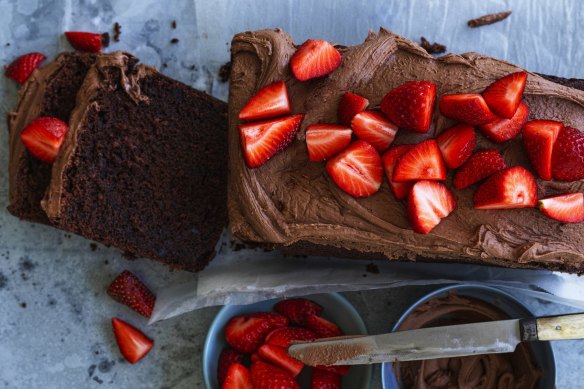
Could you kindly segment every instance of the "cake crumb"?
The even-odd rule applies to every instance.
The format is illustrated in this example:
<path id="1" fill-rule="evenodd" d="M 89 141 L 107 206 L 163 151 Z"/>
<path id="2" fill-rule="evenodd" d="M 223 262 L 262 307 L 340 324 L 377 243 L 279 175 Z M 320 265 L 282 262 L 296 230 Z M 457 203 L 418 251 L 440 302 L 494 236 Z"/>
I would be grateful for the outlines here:
<path id="1" fill-rule="evenodd" d="M 120 41 L 121 29 L 122 28 L 120 24 L 117 22 L 115 22 L 113 28 L 113 40 L 114 42 L 118 42 Z"/>
<path id="2" fill-rule="evenodd" d="M 170 41 L 171 44 L 177 44 L 179 41 L 179 39 L 177 38 L 172 38 Z"/>
<path id="3" fill-rule="evenodd" d="M 173 20 L 171 23 L 171 27 L 172 29 L 176 29 L 177 28 L 177 24 L 176 20 Z"/>
<path id="4" fill-rule="evenodd" d="M 366 271 L 373 274 L 379 274 L 380 272 L 379 268 L 376 264 L 372 263 L 368 263 L 370 264 L 366 265 Z"/>
<path id="5" fill-rule="evenodd" d="M 446 46 L 438 43 L 437 42 L 431 43 L 424 37 L 423 36 L 419 39 L 421 40 L 420 46 L 424 49 L 430 54 L 440 54 L 446 52 L 447 49 Z"/>
<path id="6" fill-rule="evenodd" d="M 163 63 L 162 66 L 163 68 L 167 68 L 168 66 L 168 64 L 167 63 Z"/>
<path id="7" fill-rule="evenodd" d="M 8 42 L 4 45 L 7 47 L 11 46 L 10 45 L 10 43 Z"/>
<path id="8" fill-rule="evenodd" d="M 27 304 L 26 302 L 22 302 L 20 305 L 20 307 L 24 309 L 27 308 Z"/>
<path id="9" fill-rule="evenodd" d="M 109 47 L 110 43 L 110 34 L 107 32 L 106 32 L 102 34 L 101 37 L 102 46 L 105 48 Z"/>
<path id="10" fill-rule="evenodd" d="M 220 67 L 218 75 L 219 75 L 219 80 L 223 83 L 227 82 L 229 80 L 231 71 L 231 62 L 227 62 Z"/>
<path id="11" fill-rule="evenodd" d="M 505 19 L 512 14 L 512 10 L 507 11 L 485 15 L 478 18 L 469 20 L 467 23 L 468 27 L 474 28 L 492 24 L 496 23 Z"/>
<path id="12" fill-rule="evenodd" d="M 93 252 L 97 250 L 98 247 L 96 243 L 90 243 L 90 248 L 92 252 L 93 250 Z"/>
<path id="13" fill-rule="evenodd" d="M 122 257 L 128 260 L 130 260 L 132 261 L 137 259 L 138 257 L 134 254 L 128 251 L 124 251 L 122 254 Z"/>

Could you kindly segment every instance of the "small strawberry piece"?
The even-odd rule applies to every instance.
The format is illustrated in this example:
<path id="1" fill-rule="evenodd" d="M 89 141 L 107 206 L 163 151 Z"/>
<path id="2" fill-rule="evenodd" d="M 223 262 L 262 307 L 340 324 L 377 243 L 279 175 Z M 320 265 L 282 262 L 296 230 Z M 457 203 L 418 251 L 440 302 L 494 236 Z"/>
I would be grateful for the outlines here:
<path id="1" fill-rule="evenodd" d="M 528 156 L 535 170 L 540 177 L 545 180 L 552 180 L 552 154 L 554 145 L 560 132 L 564 125 L 560 122 L 545 120 L 534 120 L 526 123 L 522 131 L 524 145 Z"/>
<path id="2" fill-rule="evenodd" d="M 457 168 L 463 164 L 470 156 L 474 148 L 476 139 L 474 127 L 463 124 L 458 124 L 444 131 L 437 136 L 436 140 L 441 151 L 445 163 L 448 168 L 453 169 Z"/>
<path id="3" fill-rule="evenodd" d="M 285 370 L 295 377 L 299 374 L 304 366 L 303 363 L 295 359 L 290 356 L 285 348 L 269 344 L 264 344 L 258 349 L 258 353 L 261 358 L 268 362 Z"/>
<path id="4" fill-rule="evenodd" d="M 529 112 L 528 106 L 523 102 L 521 102 L 515 114 L 511 119 L 497 118 L 496 120 L 484 125 L 480 125 L 479 128 L 485 136 L 498 143 L 502 143 L 516 137 L 521 131 L 527 120 Z"/>
<path id="5" fill-rule="evenodd" d="M 436 94 L 436 85 L 428 81 L 412 81 L 404 84 L 393 89 L 384 96 L 381 102 L 381 110 L 391 121 L 401 128 L 420 133 L 426 133 L 430 128 Z"/>
<path id="6" fill-rule="evenodd" d="M 415 183 L 412 188 L 408 197 L 407 206 L 408 218 L 413 229 L 417 233 L 424 234 L 428 233 L 441 222 L 441 219 L 447 217 L 456 207 L 456 200 L 454 196 L 444 184 L 438 182 L 423 180 Z"/>
<path id="7" fill-rule="evenodd" d="M 65 35 L 71 46 L 77 50 L 82 51 L 96 53 L 101 51 L 102 47 L 102 34 L 97 33 L 85 32 L 65 32 Z"/>
<path id="8" fill-rule="evenodd" d="M 144 316 L 150 318 L 155 304 L 156 298 L 155 296 L 140 279 L 128 270 L 125 270 L 117 276 L 110 285 L 107 290 L 108 295 L 116 301 L 129 307 Z"/>
<path id="9" fill-rule="evenodd" d="M 321 317 L 314 315 L 310 315 L 306 317 L 305 326 L 316 334 L 318 337 L 323 338 L 334 337 L 343 335 L 342 330 L 335 324 Z"/>
<path id="10" fill-rule="evenodd" d="M 280 368 L 267 363 L 260 360 L 256 360 L 251 367 L 252 380 L 254 389 L 300 389 L 299 385 L 295 379 L 286 371 Z"/>
<path id="11" fill-rule="evenodd" d="M 579 223 L 584 221 L 584 195 L 581 193 L 570 193 L 549 197 L 538 200 L 539 208 L 543 214 L 553 219 L 566 223 Z"/>
<path id="12" fill-rule="evenodd" d="M 394 139 L 398 129 L 394 124 L 389 121 L 385 115 L 380 112 L 370 111 L 364 111 L 354 116 L 351 123 L 351 126 L 355 134 L 358 138 L 367 142 L 373 146 L 377 151 L 382 152 L 386 150 L 390 146 Z"/>
<path id="13" fill-rule="evenodd" d="M 239 363 L 235 363 L 229 367 L 224 383 L 222 384 L 221 389 L 254 389 L 250 371 L 246 367 Z"/>
<path id="14" fill-rule="evenodd" d="M 584 134 L 575 128 L 568 127 L 564 127 L 559 134 L 553 149 L 552 158 L 552 171 L 554 179 L 565 181 L 572 181 L 579 180 L 584 178 Z"/>
<path id="15" fill-rule="evenodd" d="M 289 99 L 285 82 L 279 81 L 268 85 L 258 91 L 247 103 L 239 113 L 239 119 L 249 121 L 254 120 L 267 119 L 289 114 L 291 110 Z"/>
<path id="16" fill-rule="evenodd" d="M 26 82 L 32 73 L 46 58 L 44 55 L 38 52 L 32 52 L 19 57 L 10 64 L 6 69 L 5 74 L 7 78 L 14 80 L 20 84 L 22 84 Z"/>
<path id="17" fill-rule="evenodd" d="M 285 328 L 280 328 L 273 331 L 266 337 L 265 344 L 268 344 L 285 348 L 289 347 L 292 341 L 311 341 L 317 339 L 317 337 L 315 333 L 307 329 L 298 327 L 283 327 Z"/>
<path id="18" fill-rule="evenodd" d="M 341 124 L 346 126 L 350 126 L 352 120 L 355 115 L 365 110 L 369 104 L 368 99 L 358 95 L 351 92 L 346 92 L 342 97 L 339 103 L 338 110 L 338 120 Z"/>
<path id="19" fill-rule="evenodd" d="M 395 182 L 401 182 L 423 180 L 446 180 L 446 170 L 442 156 L 436 140 L 432 139 L 428 139 L 416 145 L 413 145 L 397 162 L 394 168 L 392 180 Z"/>
<path id="20" fill-rule="evenodd" d="M 474 196 L 474 208 L 479 209 L 503 209 L 518 208 L 535 207 L 537 203 L 537 186 L 536 181 L 532 174 L 524 168 L 519 166 L 514 166 L 503 170 L 496 173 L 489 178 L 479 187 Z"/>
<path id="21" fill-rule="evenodd" d="M 393 181 L 393 175 L 395 166 L 399 158 L 404 154 L 411 149 L 412 145 L 399 145 L 390 148 L 382 157 L 383 167 L 391 189 L 393 193 L 398 200 L 402 200 L 406 198 L 411 188 L 412 184 L 408 182 L 397 182 Z"/>
<path id="22" fill-rule="evenodd" d="M 492 175 L 497 172 L 506 168 L 505 160 L 497 150 L 482 150 L 474 153 L 465 164 L 464 164 L 454 173 L 453 184 L 456 189 L 463 189 Z"/>
<path id="23" fill-rule="evenodd" d="M 351 128 L 334 124 L 314 124 L 307 127 L 306 132 L 306 142 L 310 161 L 323 161 L 335 155 L 346 148 L 351 141 L 352 132 Z"/>
<path id="24" fill-rule="evenodd" d="M 509 119 L 513 117 L 521 101 L 525 87 L 527 78 L 527 73 L 523 71 L 520 72 L 512 73 L 492 83 L 483 91 L 482 95 L 490 109 L 498 116 Z"/>
<path id="25" fill-rule="evenodd" d="M 339 51 L 332 45 L 328 42 L 323 40 L 307 40 L 295 52 L 290 61 L 290 65 L 292 72 L 296 79 L 303 81 L 328 75 L 339 67 L 342 57 Z"/>
<path id="26" fill-rule="evenodd" d="M 441 113 L 445 116 L 462 122 L 472 126 L 477 126 L 489 123 L 497 119 L 497 116 L 490 110 L 483 97 L 479 94 L 449 94 L 447 95 L 443 95 L 440 101 L 439 106 Z"/>
<path id="27" fill-rule="evenodd" d="M 315 315 L 320 316 L 323 310 L 323 307 L 313 301 L 303 298 L 294 298 L 290 299 L 285 299 L 278 302 L 274 307 L 275 311 L 287 317 L 292 324 L 303 325 L 307 316 L 310 315 Z"/>
<path id="28" fill-rule="evenodd" d="M 53 163 L 59 151 L 68 128 L 66 123 L 57 118 L 51 117 L 41 117 L 34 120 L 23 129 L 20 136 L 22 141 L 31 155 L 46 163 Z"/>
<path id="29" fill-rule="evenodd" d="M 312 368 L 311 389 L 341 389 L 341 376 L 330 371 L 324 370 L 317 368 Z"/>
<path id="30" fill-rule="evenodd" d="M 315 368 L 333 373 L 340 375 L 347 375 L 350 369 L 350 366 L 346 365 L 338 365 L 324 366 L 320 365 L 315 367 Z"/>
<path id="31" fill-rule="evenodd" d="M 219 357 L 218 363 L 217 378 L 220 385 L 222 385 L 226 377 L 227 377 L 229 368 L 234 364 L 239 364 L 243 362 L 243 354 L 240 353 L 230 348 L 225 347 L 222 351 Z"/>
<path id="32" fill-rule="evenodd" d="M 250 361 L 251 364 L 255 364 L 254 363 L 259 361 L 263 361 L 259 355 L 258 356 L 257 352 L 253 352 L 255 353 L 251 354 Z"/>
<path id="33" fill-rule="evenodd" d="M 288 326 L 288 319 L 281 315 L 276 313 L 261 312 L 255 314 L 235 316 L 228 322 L 225 331 L 225 337 L 228 344 L 235 350 L 245 354 L 252 353 L 258 349 L 263 342 L 267 334 L 277 328 Z"/>
<path id="34" fill-rule="evenodd" d="M 144 358 L 153 347 L 153 341 L 144 335 L 141 331 L 122 320 L 117 318 L 112 318 L 112 325 L 116 340 L 121 353 L 129 362 L 133 364 Z"/>
<path id="35" fill-rule="evenodd" d="M 240 139 L 244 157 L 248 168 L 256 168 L 262 165 L 275 155 L 287 148 L 292 143 L 304 117 L 303 113 L 281 118 L 243 124 L 239 126 Z"/>

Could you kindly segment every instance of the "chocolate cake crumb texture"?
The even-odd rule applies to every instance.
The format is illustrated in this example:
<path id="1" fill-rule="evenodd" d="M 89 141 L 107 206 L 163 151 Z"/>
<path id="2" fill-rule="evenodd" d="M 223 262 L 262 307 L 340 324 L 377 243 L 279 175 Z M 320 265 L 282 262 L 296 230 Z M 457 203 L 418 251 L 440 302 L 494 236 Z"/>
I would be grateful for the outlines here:
<path id="1" fill-rule="evenodd" d="M 224 83 L 228 81 L 230 77 L 231 69 L 231 62 L 227 62 L 221 66 L 218 73 L 220 82 Z"/>
<path id="2" fill-rule="evenodd" d="M 121 29 L 121 25 L 117 22 L 115 22 L 113 28 L 113 32 L 114 32 L 113 36 L 113 40 L 114 42 L 118 42 L 120 41 Z"/>
<path id="3" fill-rule="evenodd" d="M 179 39 L 177 38 L 172 38 L 170 41 L 171 44 L 177 44 L 179 41 Z"/>
<path id="4" fill-rule="evenodd" d="M 423 48 L 430 54 L 440 54 L 446 52 L 447 49 L 446 46 L 438 43 L 437 42 L 431 43 L 424 37 L 422 35 L 420 44 L 422 48 Z"/>
<path id="5" fill-rule="evenodd" d="M 492 24 L 499 22 L 505 19 L 512 14 L 511 10 L 503 12 L 490 14 L 482 16 L 478 18 L 469 20 L 467 23 L 468 27 L 474 28 Z"/>
<path id="6" fill-rule="evenodd" d="M 177 28 L 177 24 L 176 20 L 173 20 L 171 23 L 171 25 L 172 29 L 176 29 Z"/>

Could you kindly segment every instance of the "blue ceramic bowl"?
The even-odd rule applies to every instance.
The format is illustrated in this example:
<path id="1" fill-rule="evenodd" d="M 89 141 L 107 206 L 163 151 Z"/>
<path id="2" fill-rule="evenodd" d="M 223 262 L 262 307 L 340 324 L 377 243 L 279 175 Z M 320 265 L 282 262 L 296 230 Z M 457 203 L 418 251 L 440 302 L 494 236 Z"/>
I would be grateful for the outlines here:
<path id="1" fill-rule="evenodd" d="M 460 296 L 471 297 L 475 299 L 480 300 L 495 306 L 512 318 L 534 317 L 534 314 L 515 298 L 509 294 L 498 289 L 481 285 L 468 285 L 455 285 L 442 288 L 428 294 L 411 306 L 401 317 L 392 329 L 392 333 L 412 311 L 429 300 L 436 298 L 441 298 L 446 297 L 449 292 L 454 291 Z M 552 349 L 549 342 L 533 342 L 529 344 L 533 356 L 537 365 L 542 371 L 542 376 L 539 382 L 538 389 L 551 389 L 555 388 L 556 371 L 555 362 Z M 384 363 L 382 367 L 382 383 L 384 389 L 400 389 L 391 363 Z"/>
<path id="2" fill-rule="evenodd" d="M 220 310 L 210 327 L 205 342 L 202 359 L 204 380 L 207 389 L 219 389 L 216 374 L 219 355 L 226 344 L 224 337 L 224 328 L 228 321 L 235 316 L 248 313 L 268 311 L 272 311 L 274 306 L 279 300 L 275 299 L 248 305 L 240 305 L 226 306 Z M 359 314 L 351 304 L 342 296 L 336 293 L 328 293 L 309 296 L 305 297 L 314 301 L 324 307 L 323 317 L 335 323 L 347 334 L 367 334 L 366 326 Z M 369 389 L 371 380 L 372 368 L 368 365 L 352 367 L 347 375 L 343 377 L 342 388 L 350 388 Z M 298 377 L 301 387 L 310 388 L 310 377 L 304 370 Z"/>

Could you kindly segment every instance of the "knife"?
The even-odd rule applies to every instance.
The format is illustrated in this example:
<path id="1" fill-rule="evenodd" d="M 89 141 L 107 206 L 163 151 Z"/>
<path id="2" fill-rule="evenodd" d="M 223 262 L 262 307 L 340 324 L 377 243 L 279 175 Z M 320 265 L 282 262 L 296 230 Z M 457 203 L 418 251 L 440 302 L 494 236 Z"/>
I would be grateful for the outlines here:
<path id="1" fill-rule="evenodd" d="M 579 339 L 584 338 L 584 313 L 567 315 L 497 321 L 428 328 L 370 336 L 357 336 L 321 339 L 313 342 L 294 342 L 287 351 L 292 357 L 310 366 L 325 365 L 353 365 L 466 356 L 476 354 L 484 354 L 513 352 L 519 343 L 525 341 Z"/>

